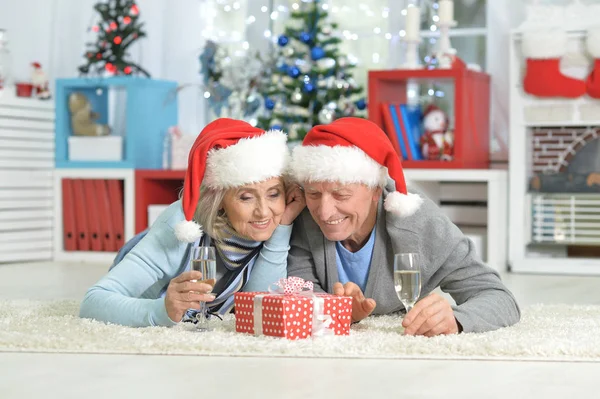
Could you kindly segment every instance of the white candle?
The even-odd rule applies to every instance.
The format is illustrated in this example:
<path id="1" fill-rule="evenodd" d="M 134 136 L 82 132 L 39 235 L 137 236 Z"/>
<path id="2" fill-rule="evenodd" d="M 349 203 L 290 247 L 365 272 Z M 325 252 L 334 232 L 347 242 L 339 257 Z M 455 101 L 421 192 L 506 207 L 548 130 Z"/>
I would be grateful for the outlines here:
<path id="1" fill-rule="evenodd" d="M 439 18 L 439 22 L 446 23 L 454 21 L 454 17 L 453 13 L 454 13 L 453 0 L 439 0 L 439 7 L 438 12 Z"/>
<path id="2" fill-rule="evenodd" d="M 406 32 L 405 39 L 411 40 L 415 40 L 419 39 L 420 35 L 420 8 L 412 5 L 407 8 L 406 21 L 406 25 L 405 30 Z"/>

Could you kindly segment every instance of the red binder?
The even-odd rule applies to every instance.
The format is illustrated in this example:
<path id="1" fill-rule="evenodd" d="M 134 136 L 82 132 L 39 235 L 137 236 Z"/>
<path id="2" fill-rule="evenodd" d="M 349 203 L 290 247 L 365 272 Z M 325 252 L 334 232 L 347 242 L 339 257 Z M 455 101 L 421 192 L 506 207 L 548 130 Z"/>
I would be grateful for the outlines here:
<path id="1" fill-rule="evenodd" d="M 384 127 L 385 132 L 390 140 L 396 152 L 402 160 L 402 153 L 399 145 L 398 138 L 392 119 L 389 109 L 390 103 L 381 103 L 380 106 L 383 117 Z"/>
<path id="2" fill-rule="evenodd" d="M 62 201 L 63 223 L 63 246 L 65 251 L 73 251 L 77 249 L 75 218 L 75 213 L 73 197 L 72 180 L 70 179 L 62 179 Z"/>
<path id="3" fill-rule="evenodd" d="M 110 203 L 108 192 L 107 184 L 105 180 L 97 179 L 99 180 L 94 180 L 98 214 L 100 222 L 100 232 L 103 251 L 114 252 L 118 250 L 114 237 L 114 233 Z"/>
<path id="4" fill-rule="evenodd" d="M 102 251 L 102 247 L 100 221 L 100 216 L 98 210 L 99 207 L 97 197 L 95 190 L 95 180 L 91 179 L 84 179 L 83 184 L 85 195 L 86 212 L 88 224 L 88 233 L 90 244 L 90 249 L 93 251 Z"/>
<path id="5" fill-rule="evenodd" d="M 90 250 L 90 243 L 88 233 L 87 211 L 86 200 L 83 183 L 82 179 L 72 179 L 73 195 L 73 202 L 75 209 L 75 220 L 76 234 L 77 250 L 85 251 Z"/>
<path id="6" fill-rule="evenodd" d="M 123 192 L 121 180 L 111 180 L 106 180 L 107 184 L 110 204 L 110 208 L 112 216 L 113 228 L 115 242 L 118 250 L 124 245 L 124 213 Z"/>

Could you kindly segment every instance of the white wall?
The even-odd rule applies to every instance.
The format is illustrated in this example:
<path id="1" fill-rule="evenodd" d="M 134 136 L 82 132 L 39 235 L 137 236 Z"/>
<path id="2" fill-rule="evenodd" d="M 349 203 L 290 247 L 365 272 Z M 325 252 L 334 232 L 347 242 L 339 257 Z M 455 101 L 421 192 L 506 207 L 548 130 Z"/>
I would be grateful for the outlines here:
<path id="1" fill-rule="evenodd" d="M 493 160 L 502 161 L 508 160 L 509 114 L 509 61 L 510 31 L 520 25 L 525 17 L 525 5 L 523 0 L 510 0 L 500 1 L 488 0 L 487 26 L 488 28 L 487 55 L 486 59 L 487 71 L 492 77 L 491 103 L 492 109 L 492 135 L 495 139 L 490 144 L 496 146 L 493 153 Z"/>
<path id="2" fill-rule="evenodd" d="M 77 67 L 83 63 L 84 43 L 95 39 L 95 35 L 86 33 L 87 28 L 96 20 L 93 6 L 98 0 L 0 0 L 0 28 L 6 29 L 10 39 L 10 47 L 13 57 L 13 71 L 17 79 L 28 79 L 31 70 L 30 63 L 38 60 L 52 78 L 72 77 L 77 75 Z M 182 84 L 196 84 L 200 82 L 198 55 L 203 45 L 202 31 L 209 17 L 208 9 L 215 0 L 142 0 L 138 2 L 148 37 L 141 40 L 132 49 L 133 56 L 156 78 L 172 79 Z M 526 4 L 521 0 L 510 0 L 502 1 L 488 0 L 489 6 L 487 25 L 491 32 L 488 43 L 487 70 L 494 76 L 492 105 L 494 112 L 493 131 L 499 138 L 508 141 L 508 46 L 509 32 L 523 20 Z M 180 114 L 180 125 L 186 133 L 197 133 L 206 120 L 201 91 L 196 85 L 182 90 L 179 94 Z M 252 15 L 267 16 L 258 12 L 255 6 L 266 4 L 266 0 L 253 0 Z M 249 37 L 260 36 L 263 28 L 256 32 L 245 32 Z M 390 15 L 395 15 L 393 6 Z M 499 158 L 505 158 L 503 153 Z"/>
<path id="3" fill-rule="evenodd" d="M 12 64 L 13 76 L 17 79 L 29 79 L 32 61 L 39 61 L 51 79 L 78 76 L 77 67 L 83 63 L 83 56 L 86 42 L 95 40 L 95 34 L 85 32 L 97 19 L 93 6 L 98 0 L 0 0 L 0 28 L 6 28 L 13 60 Z M 199 0 L 146 0 L 138 2 L 148 37 L 142 39 L 132 47 L 132 55 L 153 77 L 175 80 L 182 84 L 187 83 L 196 83 L 200 81 L 197 57 L 203 44 L 201 29 L 203 24 Z M 180 92 L 180 124 L 187 133 L 197 133 L 205 121 L 203 113 L 202 100 L 197 89 L 185 89 Z"/>
<path id="4" fill-rule="evenodd" d="M 13 76 L 17 79 L 29 79 L 31 70 L 30 63 L 34 61 L 38 61 L 46 66 L 53 61 L 51 47 L 53 5 L 54 0 L 45 1 L 41 0 L 24 0 L 20 1 L 6 0 L 0 0 L 0 28 L 6 29 L 13 60 L 12 67 Z"/>

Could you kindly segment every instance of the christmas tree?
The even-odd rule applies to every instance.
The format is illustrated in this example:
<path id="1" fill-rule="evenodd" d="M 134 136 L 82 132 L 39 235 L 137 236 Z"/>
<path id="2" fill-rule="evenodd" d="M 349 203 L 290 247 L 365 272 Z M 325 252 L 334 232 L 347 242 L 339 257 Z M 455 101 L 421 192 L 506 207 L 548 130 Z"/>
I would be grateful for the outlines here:
<path id="1" fill-rule="evenodd" d="M 319 124 L 327 124 L 338 118 L 346 116 L 363 116 L 366 104 L 362 95 L 363 89 L 353 79 L 351 71 L 356 65 L 339 52 L 340 37 L 337 31 L 337 24 L 328 21 L 328 14 L 317 0 L 310 2 L 302 2 L 299 10 L 293 11 L 283 34 L 278 37 L 273 71 L 268 71 L 272 76 L 272 83 L 263 95 L 265 112 L 263 116 L 258 118 L 258 126 L 264 129 L 281 129 L 287 133 L 290 140 L 301 140 L 312 126 Z"/>
<path id="2" fill-rule="evenodd" d="M 134 0 L 110 0 L 97 4 L 93 7 L 100 14 L 100 21 L 89 29 L 98 34 L 97 41 L 93 43 L 87 43 L 88 49 L 85 54 L 86 63 L 78 68 L 82 74 L 87 74 L 93 71 L 98 74 L 102 74 L 106 71 L 111 74 L 118 75 L 142 74 L 148 77 L 151 76 L 142 67 L 127 59 L 129 47 L 139 39 L 147 35 L 142 30 L 143 23 L 139 22 L 139 8 Z"/>

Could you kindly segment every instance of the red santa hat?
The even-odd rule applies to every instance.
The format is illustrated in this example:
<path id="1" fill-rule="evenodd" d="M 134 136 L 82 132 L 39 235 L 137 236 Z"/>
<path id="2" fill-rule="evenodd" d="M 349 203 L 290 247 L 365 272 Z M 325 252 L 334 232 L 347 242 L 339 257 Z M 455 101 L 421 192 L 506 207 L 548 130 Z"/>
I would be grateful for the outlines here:
<path id="1" fill-rule="evenodd" d="M 329 125 L 317 125 L 310 130 L 304 139 L 302 145 L 294 148 L 290 168 L 292 174 L 299 182 L 313 182 L 324 181 L 339 182 L 344 184 L 361 183 L 371 187 L 384 186 L 389 177 L 394 180 L 396 191 L 387 195 L 384 201 L 385 210 L 403 216 L 409 216 L 416 212 L 423 200 L 419 195 L 408 193 L 400 159 L 388 138 L 379 126 L 368 120 L 352 117 L 339 118 Z"/>
<path id="2" fill-rule="evenodd" d="M 442 132 L 446 130 L 448 126 L 449 122 L 447 114 L 443 111 L 435 104 L 431 103 L 424 109 L 422 115 L 422 119 L 425 125 L 424 127 L 427 129 L 438 129 L 442 131 Z M 441 113 L 443 120 L 439 121 L 444 125 L 437 127 L 427 125 L 435 124 L 435 120 L 429 118 L 433 112 Z"/>
<path id="3" fill-rule="evenodd" d="M 201 185 L 216 189 L 226 189 L 259 182 L 282 175 L 286 170 L 289 160 L 289 151 L 286 143 L 287 137 L 282 131 L 267 131 L 254 127 L 244 121 L 222 118 L 207 125 L 196 139 L 189 154 L 187 171 L 185 177 L 182 202 L 183 211 L 186 219 L 175 226 L 175 234 L 180 241 L 193 242 L 202 237 L 202 226 L 196 223 L 193 219 L 200 196 L 200 189 Z"/>

